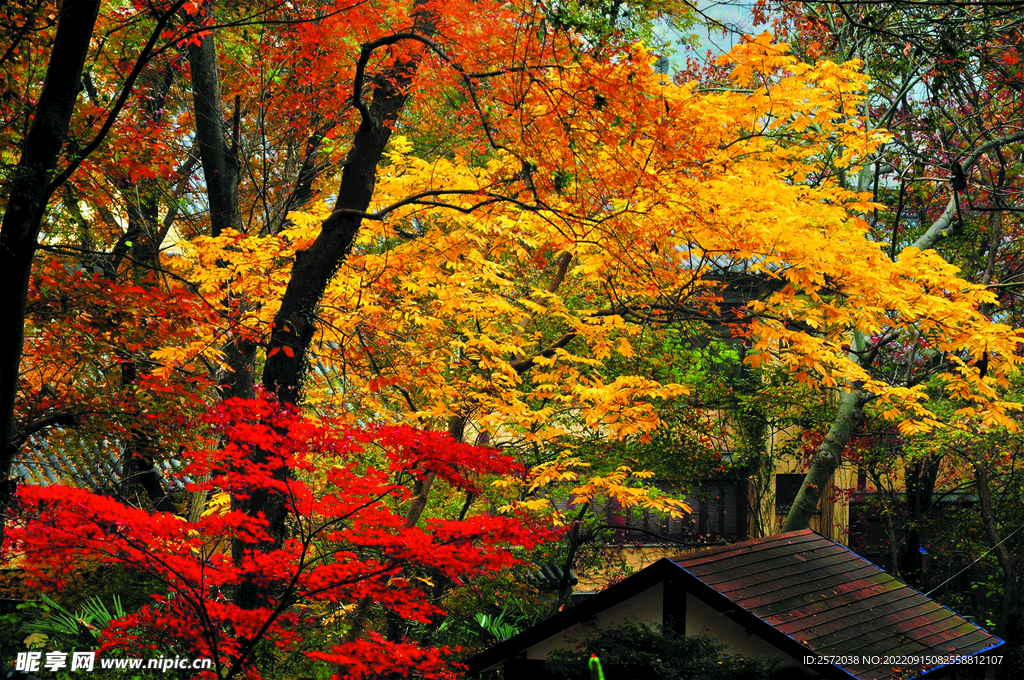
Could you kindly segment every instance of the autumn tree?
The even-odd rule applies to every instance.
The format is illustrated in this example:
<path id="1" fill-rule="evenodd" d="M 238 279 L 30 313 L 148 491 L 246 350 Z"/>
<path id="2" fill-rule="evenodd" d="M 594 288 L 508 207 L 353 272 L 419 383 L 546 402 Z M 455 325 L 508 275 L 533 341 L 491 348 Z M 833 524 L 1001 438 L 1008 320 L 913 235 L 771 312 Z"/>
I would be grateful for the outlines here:
<path id="1" fill-rule="evenodd" d="M 193 521 L 165 512 L 150 513 L 84 490 L 58 486 L 24 486 L 19 493 L 19 512 L 9 532 L 10 548 L 20 555 L 30 585 L 58 589 L 77 569 L 114 565 L 154 579 L 161 587 L 150 604 L 117 621 L 104 633 L 102 649 L 172 649 L 214 661 L 211 678 L 255 677 L 274 660 L 275 652 L 304 654 L 313 661 L 332 664 L 343 677 L 454 677 L 447 657 L 451 650 L 423 647 L 408 638 L 386 639 L 376 632 L 357 640 L 335 631 L 325 649 L 312 649 L 302 641 L 311 628 L 342 619 L 345 606 L 369 597 L 403 621 L 425 625 L 442 613 L 433 602 L 434 581 L 462 582 L 516 563 L 511 548 L 529 549 L 547 537 L 547 533 L 513 516 L 435 517 L 421 527 L 408 526 L 404 514 L 414 482 L 429 471 L 454 489 L 475 490 L 484 475 L 517 473 L 517 463 L 496 451 L 459 444 L 443 433 L 419 431 L 406 426 L 351 429 L 339 424 L 312 420 L 271 400 L 229 400 L 219 405 L 199 422 L 179 423 L 201 433 L 181 474 L 225 498 L 271 489 L 288 499 L 292 532 L 280 548 L 265 554 L 250 552 L 241 562 L 230 557 L 231 541 L 266 542 L 267 522 L 230 509 L 227 499 Z M 266 607 L 243 608 L 226 600 L 223 594 L 255 579 L 266 592 Z M 271 453 L 266 465 L 252 464 L 252 449 Z M 281 480 L 274 471 L 281 464 L 295 472 L 292 479 Z"/>
<path id="2" fill-rule="evenodd" d="M 184 0 L 143 8 L 126 7 L 110 13 L 103 21 L 126 27 L 125 51 L 116 57 L 122 68 L 112 84 L 114 95 L 106 104 L 95 102 L 85 114 L 78 103 L 101 2 L 68 0 L 55 8 L 39 3 L 16 3 L 5 6 L 3 61 L 7 88 L 4 143 L 17 151 L 17 161 L 4 167 L 4 212 L 0 238 L 3 268 L 11 274 L 13 285 L 0 310 L 9 330 L 2 343 L 0 367 L 0 473 L 4 486 L 0 498 L 0 513 L 5 512 L 15 489 L 9 475 L 25 433 L 15 416 L 31 273 L 51 200 L 94 151 L 103 145 L 125 107 L 137 81 L 156 52 L 165 29 L 184 4 Z M 43 71 L 32 66 L 45 60 L 47 66 Z M 96 60 L 107 61 L 105 53 Z"/>
<path id="3" fill-rule="evenodd" d="M 862 58 L 872 79 L 862 113 L 871 124 L 889 129 L 893 138 L 858 172 L 841 176 L 846 185 L 867 192 L 887 207 L 867 214 L 873 238 L 886 243 L 894 259 L 907 243 L 932 248 L 961 269 L 961 277 L 987 287 L 999 301 L 981 306 L 982 314 L 1019 328 L 1018 276 L 1021 118 L 1018 15 L 1015 9 L 983 3 L 978 5 L 890 3 L 884 12 L 869 3 L 809 2 L 773 7 L 778 28 L 804 60 Z M 892 528 L 892 570 L 923 589 L 934 587 L 951 573 L 923 582 L 922 555 L 928 525 L 933 546 L 946 540 L 935 532 L 934 515 L 950 492 L 975 492 L 974 524 L 981 532 L 979 555 L 999 553 L 991 568 L 1000 594 L 989 618 L 998 633 L 1013 643 L 1020 638 L 1018 554 L 1010 534 L 1015 494 L 1013 481 L 1015 428 L 980 422 L 963 401 L 943 399 L 935 375 L 951 363 L 987 376 L 988 351 L 952 356 L 937 350 L 914 329 L 899 335 L 879 334 L 868 339 L 861 361 L 870 361 L 870 370 L 895 382 L 930 384 L 931 409 L 949 431 L 915 435 L 899 431 L 881 422 L 871 405 L 839 404 L 839 415 L 855 417 L 835 420 L 830 450 L 820 449 L 801 494 L 802 513 L 789 515 L 788 528 L 805 526 L 822 479 L 826 479 L 842 454 L 860 444 L 875 452 L 860 464 L 880 489 L 892 490 L 883 510 Z M 1006 401 L 1019 401 L 1012 382 L 996 388 Z"/>
<path id="4" fill-rule="evenodd" d="M 379 208 L 362 216 L 375 221 L 360 235 L 367 253 L 346 263 L 326 313 L 320 362 L 342 378 L 338 386 L 370 412 L 399 407 L 421 418 L 473 418 L 475 426 L 494 436 L 504 424 L 517 422 L 527 440 L 541 443 L 566 431 L 555 410 L 581 413 L 587 425 L 639 437 L 658 423 L 643 397 L 677 395 L 681 388 L 621 377 L 613 383 L 591 382 L 591 390 L 572 386 L 601 378 L 600 358 L 614 352 L 632 356 L 630 340 L 643 326 L 717 315 L 715 268 L 741 267 L 781 280 L 777 290 L 753 308 L 754 362 L 775 356 L 800 379 L 830 386 L 843 371 L 890 404 L 918 403 L 922 389 L 895 387 L 871 378 L 846 354 L 844 336 L 833 324 L 862 325 L 867 308 L 889 309 L 894 280 L 920 290 L 920 268 L 946 277 L 954 272 L 930 254 L 909 250 L 903 263 L 883 263 L 878 247 L 865 241 L 856 254 L 837 252 L 833 241 L 814 252 L 836 253 L 836 260 L 806 262 L 807 253 L 796 246 L 767 245 L 757 231 L 739 238 L 735 224 L 776 214 L 791 217 L 809 206 L 840 205 L 855 198 L 824 177 L 832 166 L 822 148 L 847 149 L 836 156 L 852 164 L 854 145 L 879 142 L 856 124 L 858 76 L 831 63 L 810 72 L 761 40 L 736 53 L 736 80 L 763 79 L 761 104 L 718 142 L 730 150 L 716 159 L 698 121 L 683 138 L 681 120 L 724 119 L 752 101 L 749 92 L 697 96 L 694 86 L 673 87 L 651 74 L 644 58 L 633 57 L 635 67 L 615 70 L 596 64 L 551 72 L 562 101 L 553 104 L 542 80 L 544 99 L 513 100 L 511 108 L 531 106 L 533 129 L 508 118 L 488 131 L 502 152 L 482 168 L 462 160 L 426 162 L 395 148 L 380 184 Z M 967 298 L 930 297 L 931 303 L 961 305 L 964 323 L 988 325 L 974 308 L 987 296 L 981 289 L 933 280 L 926 290 L 956 289 Z M 800 239 L 828 237 L 819 225 L 834 217 L 851 228 L 860 223 L 845 210 L 805 215 Z M 825 280 L 871 298 L 870 306 L 848 297 L 836 308 L 826 294 Z M 601 92 L 597 84 L 619 91 L 643 82 L 652 94 L 626 101 Z M 814 336 L 781 321 L 806 315 L 832 335 Z M 987 326 L 1004 344 L 1007 366 L 1013 363 L 1013 334 L 1003 326 Z M 199 245 L 196 258 L 205 269 L 227 241 Z M 252 261 L 259 246 L 249 238 L 230 241 L 241 259 Z M 936 421 L 918 404 L 905 427 L 930 426 Z M 587 105 L 605 127 L 571 126 Z M 795 101 L 809 82 L 822 86 L 820 99 Z M 316 229 L 321 217 L 296 218 L 297 234 Z M 793 188 L 791 178 L 817 177 L 815 167 L 823 174 L 817 186 Z M 774 188 L 761 191 L 757 206 L 749 203 L 750 187 L 763 180 Z M 530 252 L 541 252 L 552 274 L 541 277 Z M 953 339 L 933 324 L 926 333 L 941 345 Z M 595 130 L 627 135 L 630 143 L 611 143 Z M 884 314 L 866 325 L 901 323 Z M 916 322 L 935 312 L 922 309 L 909 312 Z M 397 324 L 375 332 L 367 320 Z M 523 177 L 521 157 L 532 157 L 527 178 Z M 272 305 L 254 304 L 269 322 Z M 467 198 L 436 205 L 441 194 Z M 685 209 L 664 196 L 687 196 Z M 284 345 L 273 353 L 287 356 L 297 348 Z M 995 404 L 991 416 L 1002 419 L 1002 405 Z M 807 144 L 788 144 L 787 132 Z M 788 168 L 785 181 L 776 172 L 781 164 Z M 545 151 L 531 148 L 530 141 L 543 142 Z M 761 130 L 747 141 L 742 130 Z M 255 284 L 237 284 L 256 295 Z M 424 343 L 424 332 L 441 336 Z M 463 378 L 452 367 L 469 369 Z M 274 273 L 262 268 L 256 278 Z"/>
<path id="5" fill-rule="evenodd" d="M 301 404 L 350 422 L 399 419 L 464 440 L 514 444 L 531 469 L 525 478 L 507 480 L 523 509 L 539 509 L 545 484 L 567 482 L 579 507 L 605 494 L 669 510 L 680 506 L 630 484 L 636 469 L 594 470 L 572 450 L 579 433 L 643 441 L 659 426 L 657 407 L 665 399 L 682 399 L 690 388 L 642 370 L 643 334 L 658 328 L 712 320 L 731 324 L 746 337 L 751 365 L 771 365 L 812 389 L 843 389 L 847 412 L 835 437 L 849 437 L 862 404 L 870 397 L 883 416 L 908 431 L 938 426 L 922 383 L 894 384 L 871 370 L 872 343 L 914 332 L 944 357 L 937 389 L 989 423 L 1012 425 L 996 389 L 1015 368 L 1018 334 L 981 312 L 996 299 L 933 252 L 907 247 L 896 260 L 870 236 L 871 195 L 843 184 L 890 139 L 863 117 L 867 80 L 855 62 L 803 64 L 766 36 L 748 39 L 721 62 L 729 87 L 711 90 L 692 82 L 675 84 L 652 71 L 653 55 L 617 30 L 591 36 L 550 16 L 545 5 L 423 1 L 389 6 L 385 21 L 372 6 L 274 6 L 250 15 L 235 7 L 191 4 L 150 39 L 181 47 L 188 57 L 174 62 L 166 94 L 160 128 L 182 155 L 194 128 L 204 182 L 189 189 L 187 158 L 134 168 L 170 197 L 178 186 L 203 210 L 180 222 L 199 225 L 194 234 L 179 232 L 179 251 L 158 261 L 164 276 L 185 282 L 222 321 L 196 330 L 196 343 L 175 342 L 149 353 L 153 380 L 167 379 L 206 360 L 227 394 L 245 394 L 261 365 L 261 383 L 285 407 Z M 270 593 L 251 566 L 287 545 L 290 506 L 284 489 L 296 473 L 268 447 L 252 446 L 245 464 L 269 471 L 276 483 L 235 497 L 235 508 L 268 524 L 255 543 L 236 542 L 236 566 L 251 573 L 234 584 L 236 603 L 262 609 Z M 428 520 L 427 503 L 441 470 L 425 466 L 406 499 L 405 522 L 411 529 Z M 728 305 L 728 278 L 737 272 L 771 282 L 762 298 Z M 107 184 L 97 170 L 91 192 L 68 197 L 83 216 Z M 125 157 L 100 140 L 91 150 L 100 169 Z M 108 249 L 135 243 L 128 230 L 112 229 L 104 236 Z M 634 373 L 608 369 L 612 356 L 637 363 Z M 369 597 L 363 597 L 352 629 L 364 628 Z M 467 512 L 479 495 L 461 488 Z M 62 174 L 85 179 L 73 160 Z M 988 356 L 985 373 L 966 364 Z M 65 212 L 53 212 L 53 225 L 64 225 Z"/>
<path id="6" fill-rule="evenodd" d="M 243 227 L 254 236 L 280 231 L 287 209 L 309 201 L 320 141 L 356 116 L 355 135 L 342 176 L 339 206 L 327 224 L 346 224 L 340 239 L 326 238 L 328 258 L 315 268 L 315 276 L 293 276 L 291 281 L 313 288 L 300 293 L 299 311 L 308 317 L 318 301 L 317 286 L 324 286 L 350 242 L 368 199 L 379 159 L 412 84 L 411 77 L 424 55 L 431 56 L 434 71 L 446 74 L 476 98 L 475 80 L 505 76 L 522 78 L 532 70 L 540 73 L 551 68 L 540 60 L 546 44 L 556 44 L 567 59 L 580 48 L 560 30 L 538 32 L 538 42 L 526 44 L 524 54 L 494 50 L 493 57 L 507 61 L 494 72 L 475 76 L 437 44 L 430 39 L 438 15 L 418 5 L 410 16 L 414 26 L 422 31 L 377 37 L 364 44 L 357 60 L 340 74 L 332 72 L 315 94 L 354 88 L 353 109 L 331 118 L 306 139 L 302 122 L 314 117 L 292 121 L 306 147 L 293 190 L 285 193 L 281 208 L 267 209 L 273 174 L 249 175 L 257 200 L 242 204 L 239 194 L 244 132 L 240 93 L 236 95 L 232 125 L 224 122 L 214 34 L 205 32 L 210 27 L 221 29 L 212 6 L 190 5 L 179 15 L 175 5 L 162 14 L 132 74 L 133 80 L 118 88 L 114 75 L 106 82 L 99 66 L 82 79 L 91 105 L 82 116 L 82 127 L 88 128 L 105 99 L 113 105 L 94 139 L 77 147 L 78 152 L 62 169 L 58 183 L 46 189 L 52 196 L 60 188 L 65 210 L 50 219 L 53 228 L 70 225 L 82 229 L 74 233 L 84 266 L 96 265 L 114 282 L 126 260 L 133 269 L 157 269 L 164 279 L 174 278 L 153 255 L 178 218 L 192 222 L 181 210 L 182 195 L 189 192 L 189 176 L 201 158 L 206 182 L 202 192 L 210 208 L 212 238 Z M 195 342 L 169 346 L 151 354 L 164 365 L 142 369 L 135 356 L 146 345 L 124 339 L 123 352 L 116 347 L 105 350 L 119 358 L 122 389 L 135 390 L 138 378 L 157 382 L 190 374 L 198 362 L 211 360 L 213 347 L 223 346 L 224 360 L 218 371 L 229 384 L 226 394 L 249 392 L 244 377 L 251 367 L 259 333 L 239 322 L 239 315 L 260 313 L 264 307 L 220 285 L 207 296 L 211 306 L 223 306 L 226 330 L 220 331 L 195 326 L 190 330 L 200 336 Z M 359 11 L 320 14 L 298 11 L 279 23 L 289 28 L 277 37 L 303 48 L 258 55 L 257 66 L 288 74 L 285 84 L 315 63 L 330 63 L 324 51 L 345 54 L 350 46 L 344 42 L 325 43 L 321 31 L 343 30 L 367 39 L 378 29 L 376 13 Z M 185 117 L 192 116 L 198 139 L 196 156 L 173 159 L 185 146 L 165 143 L 162 137 L 183 120 L 167 113 L 180 99 L 174 85 L 182 62 L 171 60 L 142 79 L 149 56 L 169 53 L 174 45 L 187 49 L 192 106 L 179 109 Z M 286 403 L 295 400 L 305 348 L 287 343 L 268 350 L 264 381 L 278 390 Z M 283 498 L 272 489 L 261 489 L 237 501 L 248 504 L 251 515 L 271 515 L 273 528 L 261 548 L 269 549 L 283 541 Z M 45 365 L 47 334 L 38 332 L 31 366 L 14 361 L 11 373 L 53 375 L 53 366 Z M 473 23 L 461 48 L 471 51 L 477 43 L 500 47 L 502 36 L 478 32 L 482 26 Z M 421 491 L 411 505 L 408 522 L 416 524 L 434 478 L 430 473 L 418 482 Z M 260 80 L 258 125 L 253 124 L 266 142 L 266 80 Z M 143 79 L 137 116 L 120 116 L 133 96 L 132 84 Z M 40 299 L 45 299 L 58 280 L 42 276 L 36 282 Z M 136 285 L 123 290 L 159 303 L 160 297 Z M 49 250 L 76 249 L 60 236 L 46 244 Z M 461 437 L 465 419 L 450 417 L 447 429 Z M 147 144 L 170 153 L 128 156 Z M 450 83 L 441 78 L 423 80 L 424 89 L 448 87 Z M 227 268 L 232 250 L 229 246 L 214 265 L 214 270 Z M 121 432 L 126 438 L 153 441 L 155 433 L 138 434 L 133 430 Z M 501 11 L 501 25 L 516 26 L 515 11 Z M 58 319 L 45 312 L 34 319 L 42 328 Z M 33 388 L 39 394 L 52 392 L 52 386 L 40 378 Z M 372 88 L 365 82 L 370 65 L 380 69 Z M 127 201 L 122 207 L 102 199 L 108 192 Z M 253 228 L 253 206 L 261 203 L 266 208 Z M 381 63 L 370 61 L 376 50 L 391 52 Z M 163 455 L 177 454 L 165 437 L 156 446 L 167 446 Z M 229 16 L 224 20 L 246 26 L 247 17 Z M 167 498 L 158 490 L 152 499 L 158 506 Z M 151 333 L 166 342 L 169 334 L 150 328 Z M 543 22 L 536 8 L 527 8 L 533 20 Z M 525 356 L 519 370 L 526 371 L 534 364 Z M 259 26 L 276 25 L 261 13 Z M 468 118 L 484 116 L 483 127 L 489 126 L 484 113 L 479 109 Z M 238 218 L 248 208 L 249 226 Z M 293 329 L 299 322 L 286 321 L 281 328 Z M 282 370 L 277 364 L 283 359 L 294 360 Z M 415 47 L 410 55 L 401 51 L 408 43 Z M 127 217 L 127 228 L 121 228 L 121 211 Z M 39 205 L 38 231 L 45 202 Z M 175 292 L 186 305 L 193 302 Z M 58 406 L 41 402 L 46 410 Z M 455 26 L 459 17 L 448 16 Z"/>
<path id="7" fill-rule="evenodd" d="M 892 129 L 893 137 L 870 159 L 856 168 L 831 170 L 840 183 L 854 190 L 871 192 L 874 199 L 887 204 L 888 210 L 875 209 L 865 215 L 872 227 L 872 238 L 889 243 L 889 254 L 896 259 L 905 245 L 923 249 L 940 247 L 947 258 L 964 269 L 964 277 L 988 285 L 999 278 L 997 253 L 1006 232 L 994 226 L 1007 214 L 1001 207 L 1016 194 L 1007 155 L 1021 138 L 1014 121 L 1019 118 L 1019 103 L 1004 59 L 993 51 L 994 45 L 1012 32 L 1013 21 L 1003 9 L 984 7 L 965 9 L 952 5 L 921 6 L 910 3 L 894 3 L 892 12 L 881 13 L 869 3 L 811 3 L 776 6 L 763 2 L 755 16 L 762 21 L 774 21 L 777 31 L 791 40 L 797 53 L 806 60 L 863 58 L 872 80 L 860 111 L 867 126 Z M 806 526 L 820 495 L 865 416 L 865 407 L 875 415 L 872 392 L 861 390 L 859 398 L 840 397 L 836 418 L 819 448 L 806 482 L 784 526 L 789 530 Z M 887 375 L 900 348 L 909 345 L 928 348 L 928 341 L 912 329 L 909 334 L 884 332 L 854 340 L 853 357 L 876 375 Z M 926 383 L 950 367 L 950 360 L 930 348 L 904 354 L 903 366 L 892 374 L 902 384 Z M 984 376 L 986 353 L 959 356 Z M 972 219 L 979 228 L 971 236 L 960 237 Z M 965 35 L 978 35 L 978 49 L 969 49 Z M 978 178 L 968 192 L 965 177 Z M 950 178 L 950 183 L 932 181 L 933 177 Z M 929 360 L 913 365 L 913 359 L 923 356 Z"/>

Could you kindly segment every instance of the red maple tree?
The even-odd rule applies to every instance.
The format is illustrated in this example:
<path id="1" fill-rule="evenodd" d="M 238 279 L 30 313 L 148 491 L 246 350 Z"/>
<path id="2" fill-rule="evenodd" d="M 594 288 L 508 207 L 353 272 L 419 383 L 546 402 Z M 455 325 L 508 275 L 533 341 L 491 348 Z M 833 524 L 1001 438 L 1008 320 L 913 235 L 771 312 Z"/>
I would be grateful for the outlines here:
<path id="1" fill-rule="evenodd" d="M 293 407 L 264 398 L 253 400 L 231 399 L 202 417 L 203 444 L 186 453 L 179 475 L 188 490 L 230 495 L 236 504 L 257 494 L 274 493 L 286 497 L 290 512 L 289 535 L 282 547 L 265 552 L 269 539 L 266 519 L 225 507 L 204 513 L 194 522 L 169 512 L 150 513 L 85 490 L 62 486 L 22 486 L 4 551 L 23 567 L 28 585 L 53 590 L 84 565 L 119 564 L 153 577 L 164 585 L 152 603 L 113 623 L 104 634 L 104 649 L 188 649 L 197 656 L 213 659 L 213 668 L 204 678 L 260 677 L 259 651 L 269 645 L 336 665 L 339 677 L 454 677 L 446 648 L 432 648 L 403 637 L 377 633 L 366 615 L 371 602 L 392 618 L 428 625 L 444 614 L 434 603 L 438 582 L 455 584 L 515 564 L 512 546 L 533 547 L 546 538 L 545 531 L 518 517 L 486 514 L 458 519 L 433 518 L 411 527 L 403 508 L 412 498 L 411 484 L 429 472 L 458 490 L 475 491 L 483 475 L 517 473 L 520 466 L 497 450 L 461 444 L 446 434 L 401 426 L 373 426 L 357 429 L 305 417 Z M 348 622 L 339 642 L 326 649 L 309 650 L 302 632 L 319 623 L 328 609 Z M 258 588 L 265 606 L 246 608 L 234 603 L 232 593 L 242 583 Z M 253 448 L 269 454 L 254 463 Z"/>

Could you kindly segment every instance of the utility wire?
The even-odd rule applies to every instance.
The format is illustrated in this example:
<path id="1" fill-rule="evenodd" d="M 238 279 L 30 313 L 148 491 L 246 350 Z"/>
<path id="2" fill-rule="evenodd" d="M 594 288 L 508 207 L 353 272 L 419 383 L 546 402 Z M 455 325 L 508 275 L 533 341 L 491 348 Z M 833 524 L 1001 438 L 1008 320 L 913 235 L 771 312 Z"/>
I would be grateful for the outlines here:
<path id="1" fill-rule="evenodd" d="M 965 567 L 951 576 L 940 584 L 925 594 L 925 596 L 929 596 L 937 590 L 948 583 L 988 555 L 1000 545 L 1024 528 L 1024 524 L 1022 524 L 991 548 Z"/>

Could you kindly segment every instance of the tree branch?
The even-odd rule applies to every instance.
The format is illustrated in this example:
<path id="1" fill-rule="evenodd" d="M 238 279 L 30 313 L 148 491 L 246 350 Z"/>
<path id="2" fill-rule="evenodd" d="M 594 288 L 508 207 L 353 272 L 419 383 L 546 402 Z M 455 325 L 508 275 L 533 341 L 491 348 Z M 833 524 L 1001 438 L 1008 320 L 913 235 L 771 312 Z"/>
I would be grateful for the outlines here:
<path id="1" fill-rule="evenodd" d="M 921 250 L 930 249 L 948 233 L 957 214 L 957 203 L 955 195 L 950 198 L 944 211 L 926 231 L 911 245 Z M 965 173 L 987 152 L 1014 142 L 1024 141 L 1024 131 L 1019 131 L 989 141 L 981 145 L 961 162 L 961 166 Z"/>
<path id="2" fill-rule="evenodd" d="M 71 177 L 84 160 L 101 145 L 112 128 L 133 90 L 135 84 L 149 60 L 154 56 L 153 49 L 164 28 L 170 20 L 188 0 L 177 0 L 166 13 L 159 19 L 143 49 L 140 53 L 122 87 L 120 95 L 97 134 L 71 161 L 65 169 L 56 176 L 46 189 L 42 203 L 43 207 L 56 190 Z M 38 215 L 38 221 L 42 219 L 42 207 Z"/>

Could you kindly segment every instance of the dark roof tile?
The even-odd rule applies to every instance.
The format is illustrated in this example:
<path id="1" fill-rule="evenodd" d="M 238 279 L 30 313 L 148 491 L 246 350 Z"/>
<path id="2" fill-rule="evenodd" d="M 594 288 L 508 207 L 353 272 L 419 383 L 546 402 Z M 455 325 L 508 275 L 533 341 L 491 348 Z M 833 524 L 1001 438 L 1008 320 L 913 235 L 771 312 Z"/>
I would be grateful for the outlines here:
<path id="1" fill-rule="evenodd" d="M 824 656 L 876 657 L 899 656 L 949 656 L 974 654 L 1001 644 L 999 639 L 933 601 L 839 544 L 811 531 L 804 530 L 683 555 L 672 562 L 752 614 L 804 645 L 809 650 Z M 898 673 L 889 665 L 841 666 L 857 678 L 882 680 Z M 928 671 L 931 666 L 921 663 L 898 670 L 902 677 L 912 677 Z"/>

